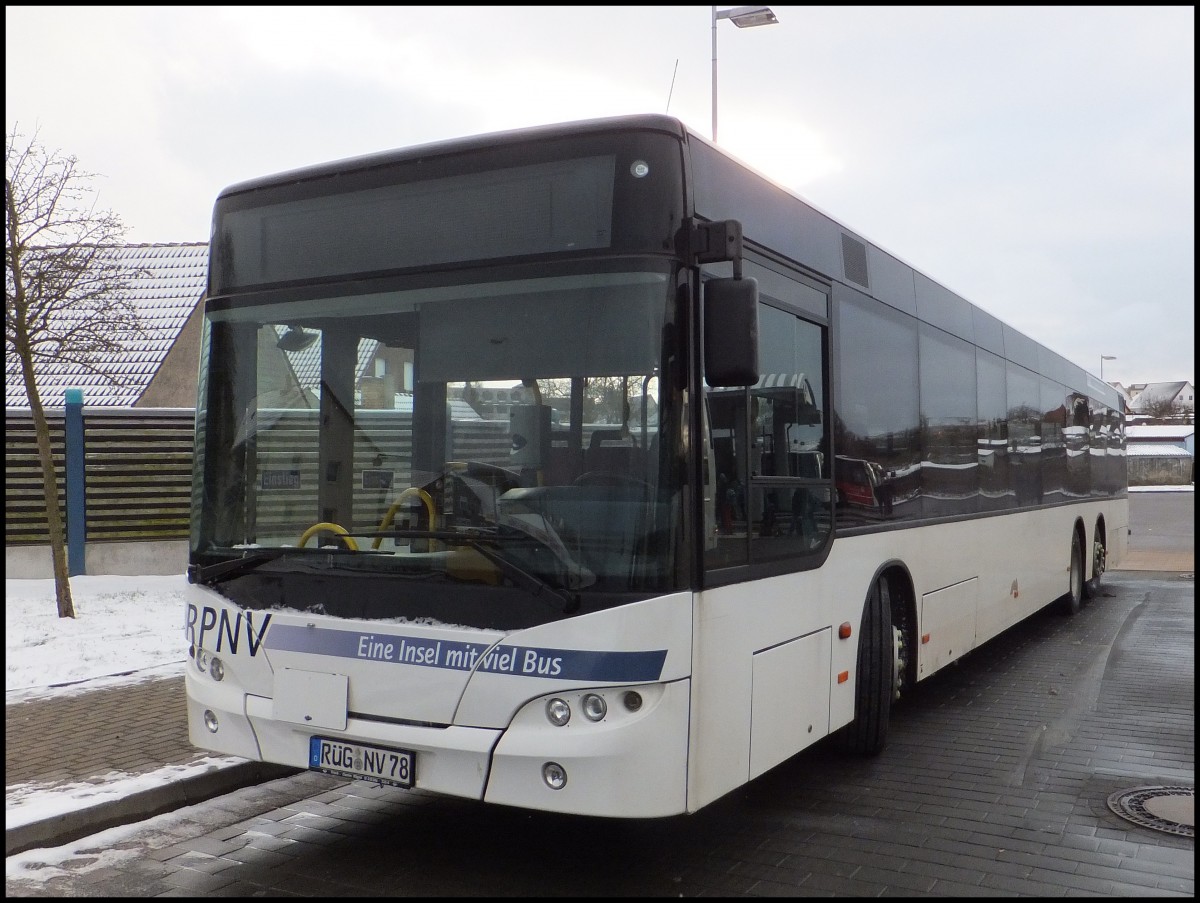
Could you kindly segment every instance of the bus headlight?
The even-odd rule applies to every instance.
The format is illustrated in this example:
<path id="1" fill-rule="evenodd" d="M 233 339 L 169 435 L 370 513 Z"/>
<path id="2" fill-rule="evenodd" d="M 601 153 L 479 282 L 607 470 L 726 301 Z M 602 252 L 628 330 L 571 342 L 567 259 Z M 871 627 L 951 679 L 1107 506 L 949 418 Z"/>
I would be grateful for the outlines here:
<path id="1" fill-rule="evenodd" d="M 224 669 L 223 664 L 220 659 L 214 656 L 211 660 L 208 670 L 210 675 L 214 681 L 219 681 L 223 680 L 224 674 Z"/>
<path id="2" fill-rule="evenodd" d="M 607 713 L 607 705 L 603 697 L 593 693 L 590 693 L 583 696 L 581 702 L 584 715 L 591 721 L 598 722 L 602 720 Z"/>
<path id="3" fill-rule="evenodd" d="M 542 771 L 543 778 L 548 787 L 554 790 L 559 790 L 563 788 L 567 781 L 567 776 L 564 768 L 556 762 L 548 762 L 544 764 Z"/>
<path id="4" fill-rule="evenodd" d="M 569 722 L 571 715 L 570 707 L 566 701 L 560 698 L 552 698 L 546 704 L 546 715 L 549 721 L 556 726 L 564 726 Z M 565 784 L 565 771 L 562 779 Z M 548 763 L 547 768 L 552 763 Z"/>

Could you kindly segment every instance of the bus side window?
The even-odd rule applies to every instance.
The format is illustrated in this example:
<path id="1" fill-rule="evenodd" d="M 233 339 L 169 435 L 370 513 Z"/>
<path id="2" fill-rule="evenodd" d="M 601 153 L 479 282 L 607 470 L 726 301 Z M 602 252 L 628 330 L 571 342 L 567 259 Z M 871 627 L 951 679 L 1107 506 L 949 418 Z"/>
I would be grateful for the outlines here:
<path id="1" fill-rule="evenodd" d="M 760 380 L 751 390 L 751 475 L 750 514 L 753 560 L 772 560 L 805 554 L 823 546 L 832 526 L 829 486 L 822 483 L 829 473 L 826 415 L 824 409 L 824 344 L 822 327 L 787 312 L 764 304 L 760 309 Z"/>

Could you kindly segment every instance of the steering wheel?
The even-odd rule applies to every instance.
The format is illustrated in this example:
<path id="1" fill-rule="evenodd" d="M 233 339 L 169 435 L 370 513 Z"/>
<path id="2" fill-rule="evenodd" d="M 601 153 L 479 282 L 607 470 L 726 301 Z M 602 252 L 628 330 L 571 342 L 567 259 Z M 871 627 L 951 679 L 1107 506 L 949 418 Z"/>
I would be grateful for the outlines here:
<path id="1" fill-rule="evenodd" d="M 337 524 L 328 522 L 320 522 L 309 527 L 302 535 L 299 542 L 299 547 L 304 547 L 309 539 L 320 532 L 326 532 L 333 533 L 350 551 L 359 551 L 356 541 L 349 535 L 347 530 Z"/>
<path id="2" fill-rule="evenodd" d="M 468 460 L 446 462 L 444 466 L 446 474 L 453 477 L 470 477 L 493 488 L 499 494 L 520 486 L 520 478 L 518 474 L 506 468 L 482 462 Z"/>

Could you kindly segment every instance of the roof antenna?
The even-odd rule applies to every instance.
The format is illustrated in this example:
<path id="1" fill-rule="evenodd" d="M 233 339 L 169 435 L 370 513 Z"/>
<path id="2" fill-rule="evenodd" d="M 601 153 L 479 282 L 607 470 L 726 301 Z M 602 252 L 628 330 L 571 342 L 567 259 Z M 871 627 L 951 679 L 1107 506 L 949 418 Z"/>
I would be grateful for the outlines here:
<path id="1" fill-rule="evenodd" d="M 665 113 L 669 111 L 669 107 L 672 95 L 673 95 L 673 89 L 677 72 L 679 59 L 677 58 L 675 62 L 675 67 L 673 74 Z"/>

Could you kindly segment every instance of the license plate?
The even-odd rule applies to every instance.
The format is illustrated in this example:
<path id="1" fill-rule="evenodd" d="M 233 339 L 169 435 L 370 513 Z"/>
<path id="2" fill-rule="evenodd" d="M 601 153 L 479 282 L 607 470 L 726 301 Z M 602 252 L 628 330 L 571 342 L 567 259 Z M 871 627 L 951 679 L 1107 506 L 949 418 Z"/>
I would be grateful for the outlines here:
<path id="1" fill-rule="evenodd" d="M 315 736 L 310 739 L 309 769 L 333 775 L 359 779 L 406 788 L 413 787 L 415 772 L 415 754 L 411 751 L 350 742 Z"/>

